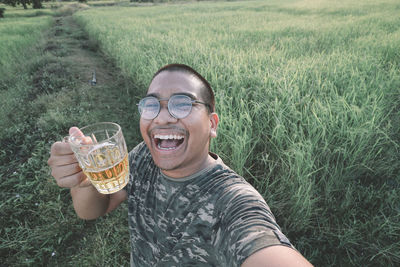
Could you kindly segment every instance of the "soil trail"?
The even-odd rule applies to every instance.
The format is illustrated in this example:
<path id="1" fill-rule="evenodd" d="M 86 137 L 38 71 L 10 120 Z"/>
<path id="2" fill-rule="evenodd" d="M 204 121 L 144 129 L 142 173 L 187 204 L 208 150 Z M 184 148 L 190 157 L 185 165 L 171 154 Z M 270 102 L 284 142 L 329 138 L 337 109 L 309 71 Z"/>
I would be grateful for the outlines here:
<path id="1" fill-rule="evenodd" d="M 56 17 L 54 25 L 50 31 L 45 49 L 45 52 L 49 53 L 56 57 L 60 67 L 55 68 L 51 71 L 53 76 L 57 76 L 62 79 L 73 79 L 70 82 L 78 93 L 83 96 L 85 103 L 89 104 L 88 112 L 96 113 L 95 117 L 97 121 L 112 121 L 120 124 L 124 130 L 124 134 L 129 148 L 139 141 L 138 118 L 136 107 L 137 97 L 132 94 L 134 86 L 133 81 L 121 75 L 120 69 L 116 67 L 112 60 L 106 57 L 95 41 L 89 39 L 88 35 L 74 19 L 72 15 Z M 93 76 L 95 72 L 96 84 L 91 83 Z M 64 75 L 64 71 L 69 72 L 68 75 Z"/>
<path id="2" fill-rule="evenodd" d="M 112 77 L 119 76 L 119 74 L 110 66 L 110 62 L 106 62 L 103 54 L 99 50 L 97 46 L 94 42 L 90 41 L 87 35 L 80 26 L 76 23 L 71 15 L 57 17 L 47 44 L 46 50 L 63 60 L 73 64 L 74 72 L 78 74 L 75 78 L 79 81 L 81 86 L 86 86 L 92 78 L 92 73 L 95 69 L 99 84 L 108 85 L 112 82 Z"/>

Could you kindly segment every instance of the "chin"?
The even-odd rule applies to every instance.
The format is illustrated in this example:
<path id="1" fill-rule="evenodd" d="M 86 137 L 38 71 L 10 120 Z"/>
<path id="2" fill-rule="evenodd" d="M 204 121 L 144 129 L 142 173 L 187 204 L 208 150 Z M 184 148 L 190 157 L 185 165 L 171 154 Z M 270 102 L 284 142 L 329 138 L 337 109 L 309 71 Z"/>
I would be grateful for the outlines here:
<path id="1" fill-rule="evenodd" d="M 160 168 L 161 170 L 166 171 L 172 171 L 178 169 L 180 165 L 176 162 L 169 162 L 169 160 L 164 160 L 156 159 L 153 157 L 154 162 L 156 166 Z"/>

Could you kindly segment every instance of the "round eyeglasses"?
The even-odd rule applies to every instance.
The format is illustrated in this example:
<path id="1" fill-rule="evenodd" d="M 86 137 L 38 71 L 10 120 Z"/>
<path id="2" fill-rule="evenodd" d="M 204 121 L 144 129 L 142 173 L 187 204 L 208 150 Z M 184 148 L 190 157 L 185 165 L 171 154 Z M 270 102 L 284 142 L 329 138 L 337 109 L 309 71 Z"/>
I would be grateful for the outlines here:
<path id="1" fill-rule="evenodd" d="M 139 112 L 142 118 L 147 120 L 151 120 L 157 117 L 159 113 L 161 108 L 160 101 L 164 101 L 169 100 L 167 105 L 170 115 L 177 119 L 182 119 L 186 117 L 190 114 L 193 104 L 204 104 L 209 108 L 209 104 L 196 100 L 192 100 L 189 96 L 185 95 L 174 95 L 167 99 L 157 99 L 156 97 L 150 96 L 144 98 L 137 104 Z"/>

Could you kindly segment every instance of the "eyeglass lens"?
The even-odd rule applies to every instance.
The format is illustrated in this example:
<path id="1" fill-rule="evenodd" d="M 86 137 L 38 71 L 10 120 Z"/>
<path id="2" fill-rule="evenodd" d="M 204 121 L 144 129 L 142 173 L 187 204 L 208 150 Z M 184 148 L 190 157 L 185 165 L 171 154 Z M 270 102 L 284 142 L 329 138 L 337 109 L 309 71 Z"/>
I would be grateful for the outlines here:
<path id="1" fill-rule="evenodd" d="M 189 115 L 191 111 L 193 101 L 190 97 L 183 95 L 173 95 L 168 101 L 168 110 L 171 115 L 176 118 L 181 119 Z M 142 118 L 147 119 L 154 119 L 159 114 L 161 106 L 160 105 L 160 101 L 167 99 L 160 100 L 154 97 L 146 97 L 139 102 L 139 111 Z"/>

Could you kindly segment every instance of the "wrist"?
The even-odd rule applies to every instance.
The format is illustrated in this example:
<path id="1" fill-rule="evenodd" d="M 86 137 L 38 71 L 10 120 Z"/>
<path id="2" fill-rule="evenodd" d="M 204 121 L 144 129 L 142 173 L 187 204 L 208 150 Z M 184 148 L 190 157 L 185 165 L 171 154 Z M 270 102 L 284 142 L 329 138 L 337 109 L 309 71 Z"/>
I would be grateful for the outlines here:
<path id="1" fill-rule="evenodd" d="M 109 200 L 109 195 L 99 193 L 93 185 L 90 186 L 82 187 L 77 186 L 70 189 L 70 191 L 72 198 L 73 205 L 76 213 L 79 217 L 86 220 L 90 220 L 95 219 L 105 214 L 108 206 Z"/>

